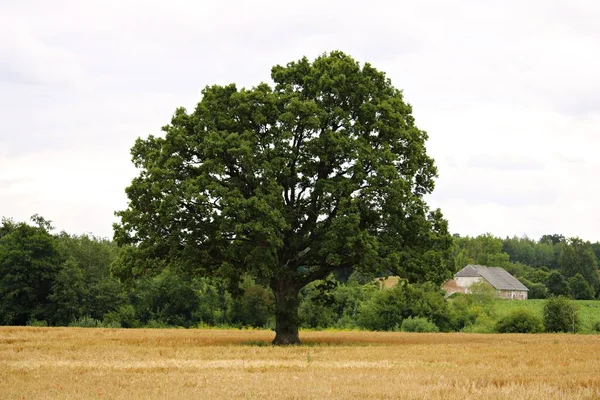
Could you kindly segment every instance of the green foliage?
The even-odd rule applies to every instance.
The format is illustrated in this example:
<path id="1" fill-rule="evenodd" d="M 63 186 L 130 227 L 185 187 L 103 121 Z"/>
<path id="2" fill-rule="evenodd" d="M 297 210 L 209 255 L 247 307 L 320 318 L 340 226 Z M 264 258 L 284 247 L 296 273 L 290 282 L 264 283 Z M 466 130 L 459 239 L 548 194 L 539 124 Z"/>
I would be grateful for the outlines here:
<path id="1" fill-rule="evenodd" d="M 440 289 L 431 284 L 409 285 L 402 281 L 392 289 L 383 289 L 377 292 L 368 300 L 361 305 L 357 316 L 357 321 L 360 327 L 372 330 L 393 330 L 401 325 L 404 319 L 410 317 L 422 317 L 430 320 L 443 330 L 451 326 L 446 303 Z"/>
<path id="2" fill-rule="evenodd" d="M 448 313 L 451 328 L 459 331 L 486 332 L 492 332 L 495 313 L 495 300 L 496 298 L 494 289 L 488 284 L 481 282 L 470 286 L 471 294 L 458 294 L 451 300 Z"/>
<path id="3" fill-rule="evenodd" d="M 262 286 L 256 284 L 250 279 L 243 291 L 242 295 L 237 302 L 237 306 L 236 318 L 243 326 L 260 327 L 265 327 L 273 315 L 273 304 L 274 300 L 271 292 L 267 290 Z"/>
<path id="4" fill-rule="evenodd" d="M 28 321 L 27 322 L 27 326 L 40 327 L 47 327 L 48 325 L 47 321 L 43 320 L 37 320 L 34 318 L 33 318 Z"/>
<path id="5" fill-rule="evenodd" d="M 425 318 L 419 317 L 408 317 L 402 321 L 400 328 L 401 332 L 439 332 L 438 326 L 434 323 Z"/>
<path id="6" fill-rule="evenodd" d="M 578 300 L 590 300 L 594 298 L 594 291 L 590 284 L 586 280 L 579 272 L 576 275 L 568 279 L 568 287 L 570 291 L 572 298 Z"/>
<path id="7" fill-rule="evenodd" d="M 559 248 L 560 252 L 558 260 L 558 264 L 563 274 L 567 278 L 573 277 L 577 274 L 581 274 L 590 285 L 596 290 L 599 284 L 597 274 L 597 261 L 593 250 L 590 243 L 577 238 L 572 238 L 567 241 L 560 244 Z"/>
<path id="8" fill-rule="evenodd" d="M 162 323 L 179 326 L 189 326 L 197 324 L 198 321 L 191 317 L 195 315 L 200 303 L 200 299 L 197 291 L 192 287 L 192 283 L 184 279 L 171 270 L 166 268 L 160 275 L 153 278 L 143 279 L 138 282 L 131 295 L 131 301 L 136 311 L 136 318 L 143 323 L 148 323 L 150 320 L 161 321 Z"/>
<path id="9" fill-rule="evenodd" d="M 52 286 L 52 292 L 49 297 L 53 304 L 54 311 L 52 318 L 54 324 L 61 325 L 67 325 L 69 322 L 79 318 L 85 314 L 85 308 L 86 286 L 83 272 L 78 266 L 75 260 L 70 258 L 61 266 Z"/>
<path id="10" fill-rule="evenodd" d="M 11 221 L 3 220 L 2 233 L 0 240 L 0 325 L 25 325 L 29 319 L 45 319 L 50 307 L 50 296 L 52 289 L 52 285 L 62 261 L 53 236 L 46 230 L 45 226 L 36 227 L 21 223 L 16 224 Z"/>
<path id="11" fill-rule="evenodd" d="M 501 239 L 497 238 L 490 234 L 485 234 L 473 238 L 469 237 L 456 237 L 454 241 L 455 245 L 455 253 L 460 263 L 456 267 L 457 270 L 461 269 L 467 265 L 472 263 L 482 265 L 502 267 L 509 263 L 509 255 L 502 252 L 503 243 Z"/>
<path id="12" fill-rule="evenodd" d="M 546 300 L 543 310 L 543 317 L 545 329 L 548 332 L 570 332 L 574 333 L 578 330 L 580 323 L 577 306 L 574 302 L 563 296 L 556 297 L 552 297 Z"/>
<path id="13" fill-rule="evenodd" d="M 332 306 L 331 302 L 327 300 L 319 286 L 320 281 L 316 281 L 309 284 L 302 289 L 300 295 L 299 318 L 301 327 L 316 329 L 322 329 L 334 325 L 336 318 L 336 314 Z"/>
<path id="14" fill-rule="evenodd" d="M 190 327 L 233 326 L 274 327 L 273 293 L 247 276 L 239 277 L 240 284 L 219 278 L 191 278 L 181 269 L 174 267 L 164 269 L 159 275 L 130 280 L 125 287 L 110 274 L 110 265 L 114 266 L 115 246 L 111 242 L 91 236 L 52 235 L 46 230 L 51 224 L 38 216 L 35 227 L 5 219 L 0 227 L 0 259 L 7 275 L 0 276 L 1 288 L 5 290 L 15 277 L 20 277 L 30 295 L 43 288 L 47 296 L 32 296 L 29 305 L 11 304 L 23 309 L 24 324 L 35 326 L 62 325 L 104 327 Z M 405 327 L 427 320 L 443 331 L 458 330 L 474 332 L 537 330 L 531 316 L 543 318 L 545 302 L 533 300 L 522 302 L 495 299 L 494 290 L 484 283 L 472 287 L 473 294 L 465 295 L 456 294 L 446 301 L 435 284 L 408 284 L 404 281 L 394 288 L 382 290 L 376 285 L 372 273 L 348 269 L 340 276 L 344 283 L 337 282 L 333 274 L 326 279 L 313 282 L 300 291 L 299 317 L 302 327 L 314 329 L 322 328 L 395 330 L 426 329 Z M 530 298 L 546 296 L 546 283 L 555 290 L 562 290 L 575 298 L 590 298 L 593 290 L 584 275 L 577 273 L 566 281 L 560 271 L 528 266 L 512 259 L 506 270 L 517 275 L 530 290 Z M 561 330 L 573 331 L 573 315 L 576 319 L 575 330 L 590 333 L 599 330 L 600 302 L 580 300 L 569 304 L 578 304 L 577 312 L 566 317 L 571 322 Z M 537 246 L 569 246 L 571 242 L 565 239 L 557 244 L 537 243 L 525 238 L 511 240 L 525 244 L 511 243 L 515 249 L 533 247 L 535 257 Z M 52 259 L 50 274 L 36 273 L 26 275 Z M 462 255 L 468 249 L 486 247 L 467 243 L 478 238 L 462 238 Z M 7 298 L 0 298 L 2 317 L 7 317 Z M 488 237 L 481 242 L 495 244 L 487 247 L 497 252 L 497 242 Z M 54 257 L 46 258 L 47 253 L 38 249 L 50 249 Z M 14 264 L 12 260 L 29 261 Z M 563 311 L 569 307 L 554 307 Z"/>
<path id="15" fill-rule="evenodd" d="M 105 314 L 103 321 L 105 325 L 110 326 L 115 326 L 126 328 L 133 328 L 141 326 L 139 322 L 135 317 L 135 309 L 131 304 L 127 304 L 120 307 L 118 310 L 109 312 L 110 313 Z"/>
<path id="16" fill-rule="evenodd" d="M 467 325 L 460 331 L 467 333 L 492 333 L 496 332 L 496 321 L 495 317 L 490 315 L 487 313 L 478 314 L 475 320 L 472 324 Z"/>
<path id="17" fill-rule="evenodd" d="M 357 322 L 360 327 L 367 330 L 386 331 L 394 330 L 395 326 L 400 326 L 402 322 L 402 311 L 406 302 L 404 289 L 392 288 L 394 289 L 379 290 L 372 298 L 361 304 L 357 317 Z"/>
<path id="18" fill-rule="evenodd" d="M 560 272 L 556 271 L 552 271 L 549 275 L 547 280 L 547 284 L 548 292 L 555 296 L 561 296 L 569 294 L 569 290 L 567 282 L 564 277 Z"/>
<path id="19" fill-rule="evenodd" d="M 537 315 L 527 309 L 518 309 L 500 318 L 496 325 L 496 331 L 500 333 L 538 333 L 543 331 L 544 327 L 542 319 Z"/>
<path id="20" fill-rule="evenodd" d="M 191 114 L 182 108 L 177 109 L 163 136 L 138 139 L 132 149 L 133 162 L 140 172 L 126 190 L 129 201 L 128 208 L 117 213 L 121 222 L 115 225 L 115 241 L 128 249 L 114 267 L 122 277 L 128 268 L 134 277 L 170 266 L 185 269 L 197 276 L 218 275 L 237 283 L 245 274 L 270 284 L 278 299 L 275 311 L 279 331 L 297 331 L 297 297 L 300 289 L 312 281 L 323 279 L 333 271 L 353 267 L 368 271 L 390 271 L 414 282 L 430 281 L 439 284 L 451 275 L 450 248 L 452 241 L 440 210 L 430 211 L 423 197 L 432 191 L 437 171 L 425 148 L 427 134 L 416 126 L 411 108 L 385 75 L 368 64 L 361 65 L 346 54 L 335 50 L 311 62 L 305 58 L 272 69 L 273 88 L 264 83 L 250 89 L 239 89 L 234 85 L 206 87 L 195 110 Z"/>
<path id="21" fill-rule="evenodd" d="M 226 325 L 234 323 L 235 306 L 235 302 L 231 294 L 227 291 L 225 282 L 221 280 L 208 278 L 197 278 L 192 281 L 193 287 L 199 298 L 199 303 L 193 315 L 193 320 L 198 320 L 201 324 L 210 325 Z"/>
<path id="22" fill-rule="evenodd" d="M 530 281 L 525 278 L 518 278 L 529 290 L 528 295 L 528 299 L 544 299 L 548 297 L 548 291 L 547 286 L 542 283 L 535 283 Z"/>

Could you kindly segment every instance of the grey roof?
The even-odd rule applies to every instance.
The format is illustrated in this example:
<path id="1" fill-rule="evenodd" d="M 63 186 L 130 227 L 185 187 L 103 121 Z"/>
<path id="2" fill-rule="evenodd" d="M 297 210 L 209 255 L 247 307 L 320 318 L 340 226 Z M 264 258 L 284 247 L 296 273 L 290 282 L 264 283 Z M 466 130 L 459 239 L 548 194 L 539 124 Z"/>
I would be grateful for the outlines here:
<path id="1" fill-rule="evenodd" d="M 455 277 L 482 277 L 496 289 L 501 290 L 511 290 L 528 291 L 529 289 L 513 276 L 502 268 L 496 267 L 490 267 L 478 265 L 468 265 L 464 268 L 455 274 Z"/>

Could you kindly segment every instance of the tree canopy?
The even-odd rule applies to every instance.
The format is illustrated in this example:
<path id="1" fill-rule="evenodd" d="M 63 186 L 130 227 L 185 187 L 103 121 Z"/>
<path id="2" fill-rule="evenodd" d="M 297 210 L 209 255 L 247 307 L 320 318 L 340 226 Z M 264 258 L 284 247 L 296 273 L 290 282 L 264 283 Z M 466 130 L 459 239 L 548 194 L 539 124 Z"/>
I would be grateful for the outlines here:
<path id="1" fill-rule="evenodd" d="M 195 110 L 191 114 L 182 108 L 177 109 L 169 125 L 163 127 L 164 134 L 137 140 L 132 150 L 133 161 L 140 173 L 126 190 L 129 200 L 128 209 L 117 212 L 121 222 L 115 225 L 115 240 L 129 249 L 123 252 L 120 273 L 136 276 L 159 271 L 167 267 L 182 269 L 195 274 L 224 276 L 236 283 L 246 273 L 267 284 L 274 290 L 276 302 L 276 344 L 298 343 L 298 292 L 302 287 L 339 269 L 350 267 L 370 273 L 385 272 L 397 274 L 413 282 L 441 282 L 451 274 L 450 252 L 452 240 L 440 210 L 429 210 L 423 196 L 432 192 L 437 171 L 425 148 L 427 134 L 416 126 L 411 107 L 386 76 L 367 63 L 362 65 L 344 53 L 336 51 L 323 55 L 312 62 L 305 58 L 271 69 L 274 86 L 264 83 L 249 89 L 239 89 L 234 85 L 206 87 Z"/>

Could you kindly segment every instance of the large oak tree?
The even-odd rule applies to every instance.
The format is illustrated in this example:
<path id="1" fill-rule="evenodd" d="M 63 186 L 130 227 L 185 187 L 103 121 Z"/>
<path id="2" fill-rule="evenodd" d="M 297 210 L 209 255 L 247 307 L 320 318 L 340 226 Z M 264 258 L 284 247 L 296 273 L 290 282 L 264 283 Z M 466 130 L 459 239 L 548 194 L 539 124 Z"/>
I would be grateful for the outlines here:
<path id="1" fill-rule="evenodd" d="M 440 210 L 430 211 L 423 198 L 433 190 L 436 169 L 425 148 L 427 134 L 415 125 L 411 107 L 386 76 L 367 63 L 362 65 L 344 53 L 335 51 L 310 62 L 307 58 L 271 69 L 274 86 L 264 83 L 250 89 L 237 89 L 235 85 L 206 87 L 193 114 L 178 108 L 169 125 L 163 127 L 164 135 L 138 139 L 132 149 L 133 161 L 140 173 L 126 190 L 129 200 L 128 209 L 117 212 L 121 222 L 115 225 L 115 238 L 119 244 L 127 246 L 120 263 L 134 276 L 154 272 L 169 264 L 193 273 L 225 276 L 234 281 L 245 273 L 268 283 L 276 297 L 276 344 L 298 344 L 298 292 L 309 282 L 327 277 L 333 270 L 350 267 L 365 271 L 395 273 L 411 281 L 443 281 L 451 272 L 450 253 L 451 238 Z"/>

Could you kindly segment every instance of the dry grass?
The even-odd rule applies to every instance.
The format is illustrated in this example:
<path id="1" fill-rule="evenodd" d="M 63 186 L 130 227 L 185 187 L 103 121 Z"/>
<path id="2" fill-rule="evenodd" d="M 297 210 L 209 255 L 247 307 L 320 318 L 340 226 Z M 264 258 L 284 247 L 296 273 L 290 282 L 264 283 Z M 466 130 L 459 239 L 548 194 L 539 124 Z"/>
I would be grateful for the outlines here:
<path id="1" fill-rule="evenodd" d="M 25 328 L 0 328 L 0 399 L 143 399 L 257 398 L 268 399 L 333 398 L 480 399 L 596 399 L 600 398 L 600 336 L 574 335 L 506 335 L 333 332 L 306 332 L 302 336 L 306 346 L 283 348 L 266 346 L 274 334 L 267 331 L 203 330 L 133 330 L 29 327 Z"/>

